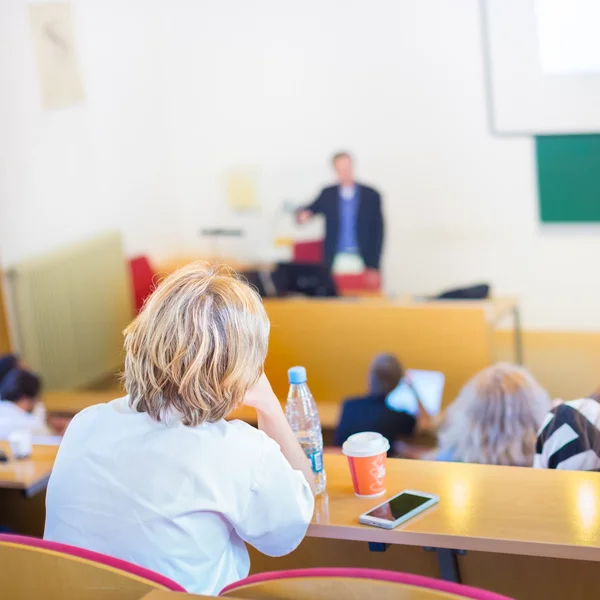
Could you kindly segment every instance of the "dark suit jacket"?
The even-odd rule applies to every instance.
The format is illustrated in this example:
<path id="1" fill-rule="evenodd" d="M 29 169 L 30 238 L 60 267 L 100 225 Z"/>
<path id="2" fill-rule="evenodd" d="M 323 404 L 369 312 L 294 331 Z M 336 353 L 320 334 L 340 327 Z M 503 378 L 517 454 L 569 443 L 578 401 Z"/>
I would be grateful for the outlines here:
<path id="1" fill-rule="evenodd" d="M 384 226 L 381 205 L 381 196 L 375 189 L 357 183 L 359 190 L 359 203 L 357 217 L 357 238 L 360 254 L 367 268 L 379 269 L 384 235 Z M 340 222 L 339 195 L 339 186 L 335 185 L 324 189 L 316 200 L 307 208 L 315 214 L 324 214 L 326 221 L 326 231 L 324 243 L 324 261 L 330 268 L 337 250 Z"/>
<path id="2" fill-rule="evenodd" d="M 334 438 L 334 445 L 341 446 L 349 436 L 360 432 L 371 431 L 379 433 L 388 439 L 390 447 L 399 435 L 409 435 L 413 433 L 416 423 L 416 419 L 408 413 L 394 411 L 388 408 L 385 402 L 386 395 L 370 396 L 346 400 L 343 405 L 341 417 Z"/>

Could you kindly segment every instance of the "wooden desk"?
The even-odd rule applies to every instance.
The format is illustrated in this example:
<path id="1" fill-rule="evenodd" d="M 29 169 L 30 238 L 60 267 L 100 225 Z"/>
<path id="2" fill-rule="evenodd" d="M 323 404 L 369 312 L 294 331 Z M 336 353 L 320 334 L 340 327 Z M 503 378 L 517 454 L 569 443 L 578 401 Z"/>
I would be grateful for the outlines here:
<path id="1" fill-rule="evenodd" d="M 49 413 L 62 413 L 74 415 L 90 406 L 111 401 L 125 394 L 123 390 L 89 391 L 64 390 L 66 391 L 51 391 L 44 394 L 44 403 Z M 337 425 L 341 406 L 339 403 L 321 402 L 318 407 L 323 429 L 334 429 Z M 241 406 L 227 416 L 227 420 L 239 419 L 256 426 L 256 412 L 253 408 Z"/>
<path id="2" fill-rule="evenodd" d="M 24 460 L 16 460 L 11 458 L 9 462 L 0 463 L 0 489 L 19 489 L 29 498 L 45 488 L 50 476 L 58 450 L 58 446 L 46 446 L 34 445 L 32 456 Z M 11 457 L 8 443 L 0 441 L 0 448 Z"/>
<path id="3" fill-rule="evenodd" d="M 464 583 L 490 589 L 525 600 L 555 597 L 551 593 L 573 591 L 573 597 L 592 598 L 581 591 L 592 585 L 600 593 L 595 562 L 600 562 L 600 476 L 596 473 L 552 471 L 388 459 L 387 497 L 405 489 L 422 490 L 440 495 L 440 503 L 397 529 L 390 531 L 359 525 L 358 516 L 381 502 L 383 498 L 361 499 L 354 496 L 345 456 L 326 454 L 324 458 L 328 482 L 327 497 L 319 497 L 308 537 L 299 550 L 281 559 L 268 559 L 279 563 L 261 563 L 271 569 L 307 566 L 366 566 L 397 569 L 453 579 L 461 577 Z M 31 494 L 45 487 L 57 452 L 57 447 L 34 446 L 34 454 L 30 460 L 0 465 L 0 515 L 9 511 L 7 524 L 17 524 L 16 529 L 31 535 L 43 532 L 43 493 L 17 504 L 6 494 L 20 492 Z M 367 551 L 367 542 L 395 545 L 383 554 Z M 434 567 L 435 554 L 423 552 L 423 548 L 436 549 L 440 567 Z M 260 558 L 252 554 L 253 569 L 260 565 Z M 455 550 L 468 551 L 466 556 L 456 556 Z M 30 502 L 34 502 L 28 515 L 23 511 Z"/>
<path id="4" fill-rule="evenodd" d="M 387 463 L 387 497 L 407 488 L 426 491 L 440 496 L 440 504 L 392 531 L 359 525 L 358 516 L 379 503 L 383 499 L 360 499 L 354 496 L 346 457 L 328 453 L 325 457 L 327 477 L 327 503 L 319 499 L 308 535 L 312 537 L 491 552 L 593 561 L 600 561 L 600 479 L 597 473 L 571 472 L 389 459 Z M 56 446 L 35 446 L 31 459 L 0 464 L 0 488 L 19 489 L 30 495 L 46 485 L 58 450 Z M 0 442 L 0 448 L 7 450 L 6 442 Z"/>
<path id="5" fill-rule="evenodd" d="M 446 382 L 443 401 L 444 406 L 452 401 L 469 378 L 496 360 L 493 331 L 502 319 L 510 315 L 515 317 L 515 355 L 517 362 L 522 354 L 517 302 L 512 298 L 500 298 L 488 301 L 446 301 L 422 302 L 407 297 L 394 301 L 383 299 L 266 299 L 264 304 L 271 321 L 271 335 L 266 370 L 275 392 L 282 401 L 288 392 L 287 369 L 298 364 L 307 367 L 310 387 L 321 410 L 324 428 L 335 427 L 340 408 L 332 408 L 345 398 L 362 394 L 366 391 L 368 368 L 375 355 L 381 352 L 394 352 L 410 368 L 444 371 Z M 110 400 L 122 394 L 118 389 L 105 391 L 47 392 L 44 399 L 49 412 L 75 413 L 90 405 Z"/>
<path id="6" fill-rule="evenodd" d="M 331 430 L 336 428 L 339 420 L 341 405 L 340 403 L 326 402 L 319 402 L 318 409 L 322 428 Z M 239 419 L 256 426 L 257 419 L 255 410 L 246 406 L 241 406 L 227 416 L 227 420 Z"/>
<path id="7" fill-rule="evenodd" d="M 391 531 L 358 524 L 358 516 L 381 502 L 383 498 L 361 499 L 354 496 L 346 458 L 338 455 L 325 455 L 327 479 L 327 501 L 319 500 L 308 535 L 312 537 L 427 547 L 436 549 L 477 551 L 600 562 L 600 478 L 597 473 L 573 472 L 435 462 L 387 459 L 387 497 L 406 489 L 420 490 L 440 496 L 439 504 Z"/>
<path id="8" fill-rule="evenodd" d="M 271 334 L 266 369 L 276 394 L 282 399 L 288 391 L 287 368 L 298 364 L 307 367 L 309 384 L 317 402 L 340 402 L 343 398 L 361 394 L 366 389 L 368 368 L 375 355 L 382 352 L 394 352 L 408 368 L 435 370 L 445 372 L 444 406 L 452 401 L 469 378 L 496 360 L 492 334 L 502 318 L 512 314 L 515 318 L 516 341 L 520 340 L 517 302 L 513 299 L 498 299 L 486 301 L 442 301 L 422 302 L 407 297 L 395 301 L 380 299 L 338 299 L 265 299 L 264 304 L 271 321 Z M 519 361 L 520 349 L 514 358 Z"/>
<path id="9" fill-rule="evenodd" d="M 98 404 L 109 402 L 125 395 L 125 391 L 118 389 L 110 389 L 108 390 L 93 391 L 83 390 L 57 390 L 45 392 L 43 396 L 43 401 L 48 413 L 61 413 L 70 415 L 74 415 L 88 407 Z"/>

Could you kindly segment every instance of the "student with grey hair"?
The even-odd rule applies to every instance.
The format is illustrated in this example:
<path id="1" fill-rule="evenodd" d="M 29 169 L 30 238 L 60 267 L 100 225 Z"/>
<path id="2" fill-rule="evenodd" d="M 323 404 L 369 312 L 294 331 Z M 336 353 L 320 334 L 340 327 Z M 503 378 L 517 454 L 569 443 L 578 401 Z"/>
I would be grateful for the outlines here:
<path id="1" fill-rule="evenodd" d="M 438 460 L 458 462 L 532 467 L 535 453 L 537 432 L 551 406 L 550 396 L 526 369 L 510 364 L 500 363 L 480 371 L 465 385 L 454 402 L 448 409 L 438 435 L 439 447 Z"/>

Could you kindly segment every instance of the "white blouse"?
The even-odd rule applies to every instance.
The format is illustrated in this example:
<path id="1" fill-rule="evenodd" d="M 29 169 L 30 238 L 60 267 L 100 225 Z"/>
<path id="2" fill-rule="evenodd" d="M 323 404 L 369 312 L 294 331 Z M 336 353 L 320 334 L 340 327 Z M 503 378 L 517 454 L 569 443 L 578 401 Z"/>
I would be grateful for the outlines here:
<path id="1" fill-rule="evenodd" d="M 70 544 L 126 560 L 160 573 L 176 581 L 191 593 L 218 594 L 223 587 L 246 576 L 249 571 L 249 557 L 244 541 L 270 556 L 281 556 L 294 550 L 304 537 L 313 512 L 314 500 L 309 486 L 301 472 L 293 470 L 274 441 L 262 432 L 241 421 L 206 423 L 196 427 L 185 427 L 176 418 L 167 425 L 155 422 L 147 414 L 133 411 L 127 397 L 88 408 L 74 418 L 63 439 L 47 489 L 45 539 Z"/>
<path id="2" fill-rule="evenodd" d="M 33 412 L 29 413 L 22 409 L 15 403 L 11 401 L 0 401 L 0 440 L 6 440 L 11 433 L 24 430 L 31 432 L 33 436 L 46 436 L 51 434 L 45 423 L 45 410 L 42 403 L 38 402 Z"/>

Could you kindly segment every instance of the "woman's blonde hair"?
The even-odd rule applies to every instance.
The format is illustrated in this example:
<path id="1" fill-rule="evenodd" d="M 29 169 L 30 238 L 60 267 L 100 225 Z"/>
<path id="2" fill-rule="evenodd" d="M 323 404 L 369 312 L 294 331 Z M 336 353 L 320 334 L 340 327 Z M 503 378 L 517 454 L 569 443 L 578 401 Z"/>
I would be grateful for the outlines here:
<path id="1" fill-rule="evenodd" d="M 241 403 L 248 389 L 256 383 L 262 372 L 268 344 L 269 322 L 260 298 L 254 290 L 229 270 L 200 263 L 193 263 L 175 272 L 161 283 L 147 301 L 139 315 L 124 331 L 126 356 L 124 378 L 131 405 L 135 410 L 146 413 L 156 421 L 167 420 L 170 414 L 179 411 L 183 425 L 195 426 L 205 421 L 215 422 L 223 418 Z"/>
<path id="2" fill-rule="evenodd" d="M 451 456 L 452 460 L 463 462 L 501 465 L 532 466 L 538 429 L 551 406 L 549 395 L 526 369 L 508 364 L 501 363 L 482 370 L 466 384 L 448 410 L 439 434 L 440 454 Z"/>

